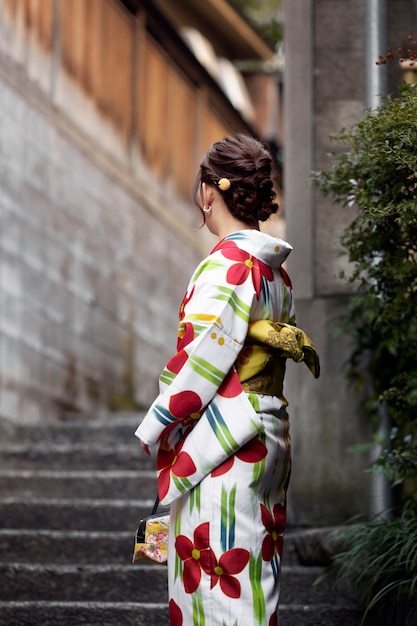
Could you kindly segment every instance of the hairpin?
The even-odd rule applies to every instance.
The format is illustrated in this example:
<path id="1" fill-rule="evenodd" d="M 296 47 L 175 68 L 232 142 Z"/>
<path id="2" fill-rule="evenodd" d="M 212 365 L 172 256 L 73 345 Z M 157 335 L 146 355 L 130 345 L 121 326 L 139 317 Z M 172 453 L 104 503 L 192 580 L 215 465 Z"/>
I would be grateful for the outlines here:
<path id="1" fill-rule="evenodd" d="M 221 191 L 226 191 L 230 188 L 231 184 L 231 181 L 227 178 L 221 178 L 217 183 L 218 186 Z"/>

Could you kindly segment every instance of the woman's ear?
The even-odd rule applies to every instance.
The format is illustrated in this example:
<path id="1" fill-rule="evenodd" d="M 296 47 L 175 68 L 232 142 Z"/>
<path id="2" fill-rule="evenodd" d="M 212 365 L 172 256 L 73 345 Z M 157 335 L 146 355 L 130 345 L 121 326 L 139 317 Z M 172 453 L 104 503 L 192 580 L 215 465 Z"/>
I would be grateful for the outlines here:
<path id="1" fill-rule="evenodd" d="M 213 187 L 207 183 L 203 182 L 202 185 L 202 194 L 201 194 L 203 202 L 203 205 L 210 206 L 213 202 L 214 198 L 214 194 Z"/>
<path id="2" fill-rule="evenodd" d="M 201 184 L 201 197 L 203 205 L 207 205 L 206 199 L 208 186 L 207 183 L 203 182 Z"/>

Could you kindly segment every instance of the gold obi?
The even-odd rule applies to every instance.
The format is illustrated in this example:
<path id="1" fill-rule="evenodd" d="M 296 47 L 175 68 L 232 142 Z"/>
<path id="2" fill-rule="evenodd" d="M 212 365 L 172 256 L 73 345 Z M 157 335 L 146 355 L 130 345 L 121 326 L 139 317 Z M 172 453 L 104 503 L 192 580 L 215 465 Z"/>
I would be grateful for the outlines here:
<path id="1" fill-rule="evenodd" d="M 286 359 L 290 358 L 297 363 L 304 362 L 310 370 L 315 378 L 319 378 L 320 370 L 319 356 L 313 344 L 305 332 L 298 328 L 289 324 L 267 320 L 259 320 L 249 324 L 247 337 L 244 345 L 235 364 L 236 369 L 243 388 L 247 392 L 277 396 L 286 403 L 283 393 L 283 385 L 286 363 Z"/>

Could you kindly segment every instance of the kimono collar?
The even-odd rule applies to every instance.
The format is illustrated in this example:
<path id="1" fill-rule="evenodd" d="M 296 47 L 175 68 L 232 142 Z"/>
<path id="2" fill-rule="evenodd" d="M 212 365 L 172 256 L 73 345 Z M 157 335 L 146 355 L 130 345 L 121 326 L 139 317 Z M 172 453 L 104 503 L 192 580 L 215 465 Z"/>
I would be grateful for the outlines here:
<path id="1" fill-rule="evenodd" d="M 272 236 L 263 232 L 255 230 L 243 230 L 232 233 L 219 242 L 212 252 L 214 252 L 226 242 L 233 241 L 237 246 L 264 263 L 275 269 L 279 268 L 292 250 L 292 246 L 283 240 Z"/>

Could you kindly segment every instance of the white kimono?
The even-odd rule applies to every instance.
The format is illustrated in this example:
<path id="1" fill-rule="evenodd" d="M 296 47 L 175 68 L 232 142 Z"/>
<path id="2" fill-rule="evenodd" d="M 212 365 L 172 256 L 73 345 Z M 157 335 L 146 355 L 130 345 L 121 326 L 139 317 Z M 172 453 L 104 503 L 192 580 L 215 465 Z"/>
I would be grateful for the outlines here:
<path id="1" fill-rule="evenodd" d="M 286 242 L 256 230 L 243 230 L 225 237 L 196 269 L 181 305 L 177 351 L 165 367 L 160 378 L 160 392 L 135 434 L 148 445 L 159 443 L 157 467 L 159 495 L 162 503 L 171 505 L 169 552 L 169 598 L 171 626 L 272 626 L 277 624 L 280 567 L 286 514 L 286 494 L 290 473 L 290 443 L 286 401 L 282 394 L 256 393 L 242 383 L 237 361 L 244 367 L 253 355 L 247 340 L 249 326 L 259 320 L 295 324 L 291 282 L 281 266 L 292 248 Z M 282 381 L 274 387 L 282 389 Z"/>

